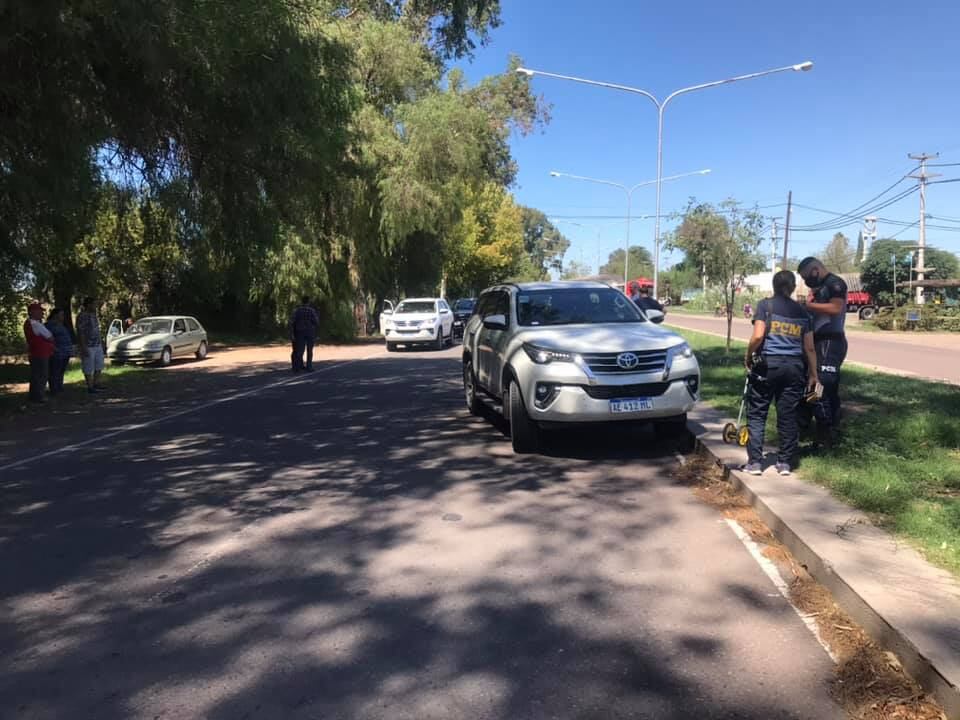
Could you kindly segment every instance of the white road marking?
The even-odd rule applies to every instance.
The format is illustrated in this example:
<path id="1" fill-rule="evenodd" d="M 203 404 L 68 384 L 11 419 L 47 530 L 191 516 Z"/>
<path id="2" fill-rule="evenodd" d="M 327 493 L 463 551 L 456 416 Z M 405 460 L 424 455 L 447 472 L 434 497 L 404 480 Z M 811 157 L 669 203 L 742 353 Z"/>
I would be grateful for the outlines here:
<path id="1" fill-rule="evenodd" d="M 823 639 L 814 618 L 801 612 L 793 603 L 790 597 L 788 585 L 782 577 L 776 567 L 767 557 L 763 555 L 758 546 L 745 530 L 736 521 L 725 517 L 725 521 L 768 577 L 773 583 L 780 595 L 784 597 L 834 663 L 838 663 L 839 659 Z"/>
<path id="2" fill-rule="evenodd" d="M 314 376 L 347 365 L 380 357 L 383 353 L 377 353 L 355 360 L 348 360 L 321 368 L 311 375 L 288 378 L 216 399 L 209 402 L 144 422 L 129 424 L 90 439 L 64 446 L 0 466 L 0 472 L 11 470 L 33 462 L 76 450 L 120 435 L 154 426 L 175 418 L 204 410 L 218 405 L 258 394 L 277 387 L 308 382 Z"/>

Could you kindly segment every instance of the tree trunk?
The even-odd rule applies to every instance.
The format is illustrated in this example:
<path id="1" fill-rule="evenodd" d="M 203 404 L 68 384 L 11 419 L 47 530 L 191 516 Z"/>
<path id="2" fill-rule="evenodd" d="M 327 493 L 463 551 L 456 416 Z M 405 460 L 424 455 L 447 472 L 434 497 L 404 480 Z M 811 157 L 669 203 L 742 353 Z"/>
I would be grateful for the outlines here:
<path id="1" fill-rule="evenodd" d="M 726 349 L 728 354 L 731 348 L 732 333 L 733 311 L 735 300 L 735 296 L 736 290 L 735 286 L 732 282 L 730 285 L 730 294 L 727 303 L 727 326 Z"/>
<path id="2" fill-rule="evenodd" d="M 73 320 L 72 301 L 75 293 L 73 287 L 68 283 L 61 281 L 57 281 L 54 288 L 54 298 L 56 307 L 63 309 L 64 313 L 64 323 L 72 337 L 76 337 Z"/>

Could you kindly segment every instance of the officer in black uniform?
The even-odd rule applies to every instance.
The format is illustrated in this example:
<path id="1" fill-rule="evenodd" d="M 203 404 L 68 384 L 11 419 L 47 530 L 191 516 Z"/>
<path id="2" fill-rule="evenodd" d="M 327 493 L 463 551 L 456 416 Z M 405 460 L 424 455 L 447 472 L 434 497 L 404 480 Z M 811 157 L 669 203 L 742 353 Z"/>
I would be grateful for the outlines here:
<path id="1" fill-rule="evenodd" d="M 829 272 L 819 259 L 807 256 L 798 266 L 798 272 L 811 290 L 806 306 L 813 319 L 814 341 L 817 355 L 818 373 L 824 394 L 814 407 L 814 415 L 817 421 L 817 438 L 820 445 L 831 446 L 835 438 L 840 417 L 839 372 L 847 353 L 847 342 L 844 331 L 847 308 L 847 286 L 843 279 Z"/>
<path id="2" fill-rule="evenodd" d="M 777 408 L 777 425 L 780 444 L 776 467 L 778 474 L 788 475 L 797 452 L 799 441 L 798 414 L 805 387 L 814 388 L 817 384 L 817 365 L 810 317 L 806 310 L 792 298 L 796 285 L 794 273 L 780 270 L 773 278 L 773 297 L 759 301 L 753 320 L 753 333 L 748 346 L 745 363 L 751 379 L 748 397 L 747 416 L 749 428 L 748 461 L 743 470 L 755 476 L 763 473 L 763 450 L 765 427 L 770 404 L 775 400 Z"/>

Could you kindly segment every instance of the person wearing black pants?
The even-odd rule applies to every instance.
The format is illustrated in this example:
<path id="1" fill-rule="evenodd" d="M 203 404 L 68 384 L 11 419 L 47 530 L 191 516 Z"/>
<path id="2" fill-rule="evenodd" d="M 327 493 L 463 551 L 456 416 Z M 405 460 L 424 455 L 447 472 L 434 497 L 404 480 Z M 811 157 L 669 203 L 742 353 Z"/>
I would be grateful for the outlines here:
<path id="1" fill-rule="evenodd" d="M 829 272 L 820 260 L 809 256 L 799 263 L 798 271 L 811 290 L 806 306 L 813 319 L 814 342 L 817 354 L 818 372 L 823 389 L 823 395 L 814 408 L 813 414 L 817 422 L 817 440 L 820 445 L 828 447 L 835 441 L 841 413 L 840 384 L 840 370 L 847 353 L 847 341 L 845 335 L 845 320 L 847 308 L 847 286 L 843 279 Z"/>
<path id="2" fill-rule="evenodd" d="M 809 314 L 791 297 L 796 287 L 795 275 L 788 271 L 780 271 L 773 278 L 773 297 L 760 301 L 753 319 L 753 333 L 748 346 L 745 363 L 751 379 L 747 402 L 747 417 L 749 429 L 748 460 L 743 469 L 752 475 L 763 474 L 763 451 L 766 421 L 771 403 L 776 402 L 778 431 L 780 442 L 776 466 L 778 474 L 788 475 L 797 454 L 799 442 L 798 414 L 805 387 L 815 387 L 818 382 L 816 357 Z"/>
<path id="3" fill-rule="evenodd" d="M 304 296 L 300 305 L 293 312 L 290 323 L 292 346 L 291 365 L 294 372 L 304 371 L 313 372 L 313 351 L 319 325 L 319 317 L 316 311 L 310 305 L 310 300 L 309 296 Z M 306 351 L 306 362 L 304 365 L 304 351 Z"/>
<path id="4" fill-rule="evenodd" d="M 62 392 L 64 387 L 64 376 L 72 354 L 73 344 L 73 339 L 64 322 L 66 313 L 60 308 L 54 308 L 49 314 L 46 326 L 53 336 L 55 344 L 55 350 L 49 361 L 49 389 L 51 395 L 56 395 Z"/>

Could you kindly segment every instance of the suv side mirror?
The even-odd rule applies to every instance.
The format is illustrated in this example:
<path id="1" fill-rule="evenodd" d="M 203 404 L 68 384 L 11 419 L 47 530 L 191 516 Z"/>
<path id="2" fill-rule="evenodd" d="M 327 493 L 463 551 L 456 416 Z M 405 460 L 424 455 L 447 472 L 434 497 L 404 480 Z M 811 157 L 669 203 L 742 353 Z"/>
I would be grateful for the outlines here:
<path id="1" fill-rule="evenodd" d="M 507 320 L 505 315 L 501 314 L 487 315 L 483 320 L 483 324 L 484 328 L 494 330 L 507 330 Z"/>
<path id="2" fill-rule="evenodd" d="M 665 317 L 664 313 L 658 310 L 651 309 L 644 312 L 648 320 L 653 323 L 658 324 L 662 323 Z"/>

